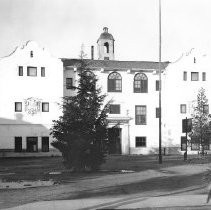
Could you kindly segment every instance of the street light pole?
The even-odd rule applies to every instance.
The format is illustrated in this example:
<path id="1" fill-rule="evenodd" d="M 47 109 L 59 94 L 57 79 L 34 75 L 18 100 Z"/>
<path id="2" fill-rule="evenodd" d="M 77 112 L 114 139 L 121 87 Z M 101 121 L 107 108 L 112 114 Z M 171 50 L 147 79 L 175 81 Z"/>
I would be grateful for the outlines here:
<path id="1" fill-rule="evenodd" d="M 161 0 L 159 0 L 159 164 L 162 164 L 162 134 L 161 130 L 162 132 L 162 126 L 161 128 L 162 124 L 161 117 L 162 112 L 161 107 Z"/>

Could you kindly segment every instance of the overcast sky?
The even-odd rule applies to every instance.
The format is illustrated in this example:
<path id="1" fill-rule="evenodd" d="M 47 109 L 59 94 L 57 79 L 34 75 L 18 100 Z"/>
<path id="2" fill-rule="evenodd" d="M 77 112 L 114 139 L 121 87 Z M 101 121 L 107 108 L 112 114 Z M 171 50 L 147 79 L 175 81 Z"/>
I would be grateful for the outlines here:
<path id="1" fill-rule="evenodd" d="M 96 42 L 102 32 L 104 26 L 108 27 L 115 40 L 115 57 L 119 60 L 141 60 L 158 61 L 158 0 L 0 0 L 0 25 L 1 29 L 0 38 L 0 57 L 7 55 L 17 46 L 23 45 L 26 41 L 31 40 L 37 41 L 41 47 L 45 47 L 50 51 L 52 55 L 59 57 L 78 58 L 81 44 L 84 43 L 86 52 L 90 58 L 90 51 L 91 45 L 95 45 L 95 57 L 97 60 L 97 55 Z M 188 51 L 192 48 L 197 48 L 203 51 L 207 52 L 211 51 L 211 0 L 162 0 L 162 60 L 174 61 L 184 52 Z"/>

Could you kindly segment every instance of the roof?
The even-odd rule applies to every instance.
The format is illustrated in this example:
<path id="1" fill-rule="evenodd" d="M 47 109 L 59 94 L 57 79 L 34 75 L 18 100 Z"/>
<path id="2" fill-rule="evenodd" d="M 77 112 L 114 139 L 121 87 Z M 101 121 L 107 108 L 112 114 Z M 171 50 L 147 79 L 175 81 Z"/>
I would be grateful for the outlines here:
<path id="1" fill-rule="evenodd" d="M 111 34 L 107 32 L 103 32 L 103 34 L 102 32 L 98 40 L 99 42 L 99 39 L 103 39 L 114 40 L 113 36 Z"/>
<path id="2" fill-rule="evenodd" d="M 132 69 L 151 70 L 158 70 L 159 68 L 159 62 L 147 61 L 126 61 L 108 60 L 98 60 L 84 59 L 84 61 L 86 64 L 88 68 L 96 68 L 115 69 Z M 66 67 L 76 67 L 80 65 L 81 59 L 72 59 L 62 58 L 63 66 Z M 161 68 L 164 69 L 168 66 L 170 62 L 166 61 L 168 62 L 162 62 L 161 64 Z"/>

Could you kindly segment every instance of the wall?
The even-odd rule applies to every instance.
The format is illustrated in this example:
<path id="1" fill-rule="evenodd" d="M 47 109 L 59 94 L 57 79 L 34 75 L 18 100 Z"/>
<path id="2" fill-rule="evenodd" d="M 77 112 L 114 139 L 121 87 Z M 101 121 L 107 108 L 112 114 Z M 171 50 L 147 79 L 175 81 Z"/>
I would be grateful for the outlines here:
<path id="1" fill-rule="evenodd" d="M 0 149 L 14 149 L 14 136 L 23 136 L 23 144 L 26 136 L 49 136 L 49 129 L 52 125 L 52 120 L 57 119 L 62 113 L 58 103 L 61 103 L 61 99 L 63 95 L 63 70 L 62 63 L 59 59 L 52 57 L 47 50 L 38 46 L 36 42 L 31 41 L 26 43 L 26 45 L 19 47 L 10 55 L 1 59 L 0 62 L 0 94 L 1 98 L 0 109 L 0 140 L 1 144 Z M 30 98 L 36 99 L 41 104 L 31 107 L 25 105 L 25 100 Z M 27 76 L 27 66 L 37 67 L 37 76 Z M 49 112 L 42 112 L 41 102 L 49 102 Z M 15 112 L 15 102 L 22 102 L 22 112 Z M 18 72 L 19 66 L 23 66 L 23 76 L 19 76 Z M 29 114 L 29 108 L 38 109 L 35 114 Z M 45 67 L 45 77 L 41 77 L 41 67 Z M 31 57 L 31 50 L 33 53 L 33 57 Z M 53 139 L 50 136 L 50 143 Z M 40 145 L 40 141 L 38 141 L 38 145 Z"/>

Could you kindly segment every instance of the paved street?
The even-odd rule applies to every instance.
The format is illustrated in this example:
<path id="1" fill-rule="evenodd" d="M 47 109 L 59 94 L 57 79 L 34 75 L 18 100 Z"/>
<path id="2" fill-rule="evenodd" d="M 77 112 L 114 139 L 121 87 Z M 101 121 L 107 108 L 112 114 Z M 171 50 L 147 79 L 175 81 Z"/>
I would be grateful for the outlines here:
<path id="1" fill-rule="evenodd" d="M 189 209 L 209 209 L 211 208 L 210 204 L 206 205 L 207 191 L 207 182 L 204 178 L 206 173 L 209 168 L 209 164 L 198 164 L 194 165 L 190 164 L 188 165 L 175 166 L 156 170 L 148 170 L 140 172 L 104 175 L 99 177 L 80 179 L 64 184 L 56 185 L 48 187 L 43 187 L 23 189 L 14 190 L 10 189 L 0 191 L 0 200 L 1 208 L 14 207 L 13 210 L 47 209 L 51 210 L 68 209 L 96 209 L 111 208 L 120 209 L 124 208 L 128 209 L 132 208 L 163 207 L 173 207 L 177 209 L 184 209 L 189 206 Z"/>

